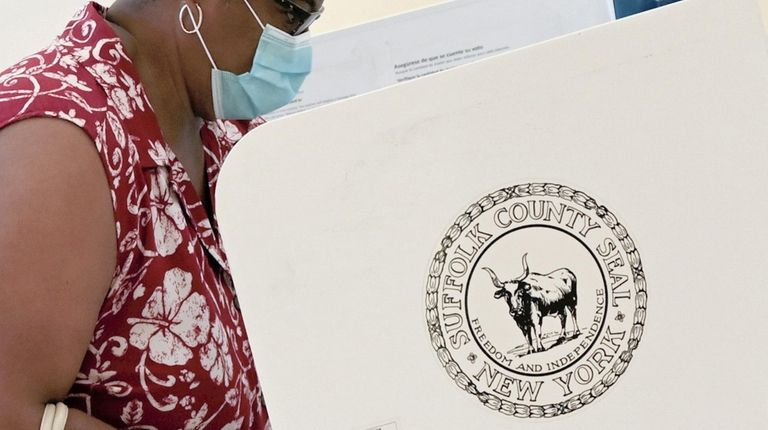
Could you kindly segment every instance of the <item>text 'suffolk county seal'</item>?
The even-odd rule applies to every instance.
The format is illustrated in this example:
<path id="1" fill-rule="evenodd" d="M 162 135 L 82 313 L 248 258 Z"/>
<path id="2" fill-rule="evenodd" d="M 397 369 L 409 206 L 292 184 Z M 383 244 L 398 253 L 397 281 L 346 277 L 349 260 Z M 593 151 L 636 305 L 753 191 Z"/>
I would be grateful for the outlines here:
<path id="1" fill-rule="evenodd" d="M 646 281 L 639 253 L 625 228 L 609 210 L 584 193 L 557 184 L 526 184 L 499 190 L 471 205 L 448 230 L 431 264 L 427 285 L 427 321 L 433 346 L 442 365 L 457 385 L 476 397 L 487 407 L 511 416 L 542 418 L 563 415 L 589 404 L 612 386 L 626 369 L 643 333 L 647 302 Z"/>

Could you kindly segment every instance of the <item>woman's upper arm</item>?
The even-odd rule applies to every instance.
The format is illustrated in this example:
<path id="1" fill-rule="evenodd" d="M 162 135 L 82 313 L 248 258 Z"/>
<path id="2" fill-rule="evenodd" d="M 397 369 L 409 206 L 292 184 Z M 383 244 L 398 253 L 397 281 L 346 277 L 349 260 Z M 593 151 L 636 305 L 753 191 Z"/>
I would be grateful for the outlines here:
<path id="1" fill-rule="evenodd" d="M 62 399 L 74 381 L 90 341 L 100 309 L 112 278 L 116 260 L 116 232 L 109 183 L 94 143 L 82 130 L 69 123 L 57 119 L 37 118 L 22 121 L 0 130 L 0 420 L 13 418 L 13 406 Z"/>

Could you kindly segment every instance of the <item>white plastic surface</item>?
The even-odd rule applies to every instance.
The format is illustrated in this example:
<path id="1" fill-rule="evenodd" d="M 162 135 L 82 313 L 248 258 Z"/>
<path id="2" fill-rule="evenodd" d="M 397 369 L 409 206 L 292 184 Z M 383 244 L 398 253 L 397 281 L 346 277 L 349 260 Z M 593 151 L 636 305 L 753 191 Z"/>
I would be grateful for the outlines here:
<path id="1" fill-rule="evenodd" d="M 687 0 L 671 6 L 495 58 L 267 124 L 239 142 L 219 176 L 217 211 L 274 429 L 364 430 L 395 422 L 397 430 L 526 429 L 533 423 L 492 412 L 456 386 L 441 366 L 431 346 L 424 317 L 425 282 L 431 258 L 445 230 L 470 203 L 497 188 L 535 181 L 552 181 L 583 190 L 613 210 L 627 226 L 639 248 L 648 277 L 649 300 L 646 332 L 625 375 L 593 405 L 536 426 L 543 429 L 759 429 L 768 421 L 768 374 L 765 369 L 767 287 L 763 268 L 768 260 L 765 187 L 768 182 L 768 45 L 755 0 Z"/>

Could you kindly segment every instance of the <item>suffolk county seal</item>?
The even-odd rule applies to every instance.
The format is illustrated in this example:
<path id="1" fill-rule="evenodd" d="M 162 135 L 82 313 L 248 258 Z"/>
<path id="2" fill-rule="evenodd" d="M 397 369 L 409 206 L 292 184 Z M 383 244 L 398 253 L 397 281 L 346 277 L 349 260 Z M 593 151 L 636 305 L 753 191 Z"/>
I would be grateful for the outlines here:
<path id="1" fill-rule="evenodd" d="M 511 416 L 541 418 L 563 415 L 589 404 L 612 386 L 626 369 L 641 338 L 646 314 L 646 281 L 639 253 L 627 230 L 609 210 L 584 193 L 557 184 L 526 184 L 503 189 L 486 196 L 470 206 L 447 231 L 431 263 L 427 284 L 426 317 L 432 343 L 440 362 L 456 384 L 489 408 Z"/>

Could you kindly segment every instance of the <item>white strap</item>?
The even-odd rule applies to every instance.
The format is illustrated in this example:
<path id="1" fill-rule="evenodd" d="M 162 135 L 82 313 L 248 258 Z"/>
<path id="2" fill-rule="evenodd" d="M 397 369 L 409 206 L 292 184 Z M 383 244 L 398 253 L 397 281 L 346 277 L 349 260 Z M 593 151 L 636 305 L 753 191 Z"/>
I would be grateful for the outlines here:
<path id="1" fill-rule="evenodd" d="M 63 402 L 58 402 L 55 407 L 55 414 L 51 428 L 51 430 L 65 430 L 65 427 L 68 416 L 68 408 Z"/>
<path id="2" fill-rule="evenodd" d="M 55 412 L 55 405 L 51 404 L 46 404 L 40 426 L 40 430 L 50 430 L 53 424 Z"/>
<path id="3" fill-rule="evenodd" d="M 55 404 L 50 403 L 46 404 L 40 426 L 40 430 L 64 430 L 68 416 L 68 407 L 62 401 Z"/>
<path id="4" fill-rule="evenodd" d="M 244 0 L 245 3 L 249 10 L 263 30 L 265 29 L 265 26 L 262 21 L 258 16 L 253 8 L 248 1 L 249 0 Z"/>
<path id="5" fill-rule="evenodd" d="M 200 28 L 201 29 L 203 22 L 203 13 L 199 4 L 195 3 L 198 13 L 199 18 L 196 20 L 188 5 L 184 4 L 180 10 L 179 15 L 179 22 L 183 31 L 188 34 L 196 34 L 201 43 L 208 58 L 213 68 L 218 69 L 218 68 L 201 34 Z M 184 12 L 186 12 L 192 22 L 193 28 L 191 29 L 187 29 L 184 22 Z"/>

